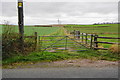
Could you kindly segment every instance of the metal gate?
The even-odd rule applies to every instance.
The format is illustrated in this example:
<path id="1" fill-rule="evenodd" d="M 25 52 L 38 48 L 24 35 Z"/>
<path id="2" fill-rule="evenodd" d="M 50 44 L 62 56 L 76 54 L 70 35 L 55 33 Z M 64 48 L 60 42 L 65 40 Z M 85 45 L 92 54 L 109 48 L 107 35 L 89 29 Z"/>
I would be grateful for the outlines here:
<path id="1" fill-rule="evenodd" d="M 38 46 L 40 51 L 56 52 L 67 51 L 85 51 L 89 49 L 84 45 L 82 44 L 79 38 L 80 37 L 76 38 L 73 36 L 39 36 L 38 40 L 39 39 L 38 43 L 39 41 L 39 45 Z"/>

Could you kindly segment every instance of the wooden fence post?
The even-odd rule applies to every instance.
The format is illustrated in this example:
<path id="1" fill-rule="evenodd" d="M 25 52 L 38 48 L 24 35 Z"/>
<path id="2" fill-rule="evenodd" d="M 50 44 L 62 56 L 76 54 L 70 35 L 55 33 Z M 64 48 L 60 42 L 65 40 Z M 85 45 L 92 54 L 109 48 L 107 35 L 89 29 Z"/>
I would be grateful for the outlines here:
<path id="1" fill-rule="evenodd" d="M 37 32 L 35 32 L 35 50 L 39 50 L 37 49 L 38 47 L 38 43 Z"/>
<path id="2" fill-rule="evenodd" d="M 41 50 L 42 47 L 42 43 L 41 36 L 38 36 L 38 49 L 41 53 L 42 49 Z"/>
<path id="3" fill-rule="evenodd" d="M 83 36 L 84 36 L 82 32 L 82 44 L 83 42 Z"/>
<path id="4" fill-rule="evenodd" d="M 90 47 L 92 50 L 92 46 L 93 44 L 92 45 L 93 41 L 93 34 L 91 34 L 91 38 Z"/>
<path id="5" fill-rule="evenodd" d="M 97 48 L 98 48 L 98 46 L 97 39 L 98 35 L 95 35 L 94 38 L 94 47 Z M 95 50 L 96 50 L 96 49 L 95 48 Z"/>
<path id="6" fill-rule="evenodd" d="M 80 39 L 80 31 L 78 31 L 78 39 Z"/>
<path id="7" fill-rule="evenodd" d="M 76 37 L 75 34 L 76 36 L 76 31 L 75 30 L 73 31 L 74 39 Z"/>
<path id="8" fill-rule="evenodd" d="M 65 50 L 67 50 L 67 37 L 69 36 L 66 36 L 66 39 Z"/>
<path id="9" fill-rule="evenodd" d="M 76 40 L 77 38 L 78 34 L 77 36 L 77 31 L 75 31 L 75 36 Z"/>
<path id="10" fill-rule="evenodd" d="M 39 51 L 41 51 L 40 39 L 40 36 L 38 36 L 38 38 L 37 49 Z"/>
<path id="11" fill-rule="evenodd" d="M 80 34 L 79 37 L 81 36 L 81 32 L 78 34 Z M 80 37 L 79 39 L 81 39 Z"/>
<path id="12" fill-rule="evenodd" d="M 86 32 L 85 39 L 85 44 L 87 44 L 87 36 L 88 34 Z"/>

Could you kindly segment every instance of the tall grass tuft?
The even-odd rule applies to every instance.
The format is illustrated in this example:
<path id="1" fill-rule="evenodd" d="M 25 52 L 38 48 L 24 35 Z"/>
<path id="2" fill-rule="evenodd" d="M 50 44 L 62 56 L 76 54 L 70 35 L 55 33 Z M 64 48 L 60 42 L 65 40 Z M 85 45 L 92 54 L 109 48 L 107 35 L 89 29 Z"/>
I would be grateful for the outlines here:
<path id="1" fill-rule="evenodd" d="M 115 44 L 113 45 L 108 49 L 113 53 L 120 54 L 120 45 Z"/>

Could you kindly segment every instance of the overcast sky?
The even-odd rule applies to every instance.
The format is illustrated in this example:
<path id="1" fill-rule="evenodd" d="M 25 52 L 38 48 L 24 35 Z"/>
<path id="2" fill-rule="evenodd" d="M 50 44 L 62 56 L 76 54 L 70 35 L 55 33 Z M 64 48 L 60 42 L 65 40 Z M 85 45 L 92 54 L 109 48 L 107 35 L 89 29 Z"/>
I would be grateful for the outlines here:
<path id="1" fill-rule="evenodd" d="M 24 22 L 26 25 L 37 24 L 57 24 L 58 17 L 60 20 L 61 24 L 90 24 L 100 22 L 117 22 L 118 20 L 118 2 L 24 2 Z M 0 23 L 3 23 L 5 19 L 6 20 L 8 21 L 12 24 L 16 24 L 18 23 L 17 16 L 17 2 L 2 2 L 2 6 L 1 10 L 2 14 L 0 14 L 0 18 L 3 20 L 0 20 Z"/>

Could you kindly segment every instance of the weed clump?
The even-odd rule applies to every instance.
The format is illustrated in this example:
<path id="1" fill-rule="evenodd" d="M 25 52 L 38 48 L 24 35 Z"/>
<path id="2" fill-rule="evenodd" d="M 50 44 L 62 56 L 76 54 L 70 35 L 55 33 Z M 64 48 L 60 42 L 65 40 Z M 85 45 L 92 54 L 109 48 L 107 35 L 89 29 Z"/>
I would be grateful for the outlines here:
<path id="1" fill-rule="evenodd" d="M 113 45 L 109 48 L 109 52 L 110 50 L 111 52 L 116 54 L 120 54 L 120 45 L 115 44 Z"/>

